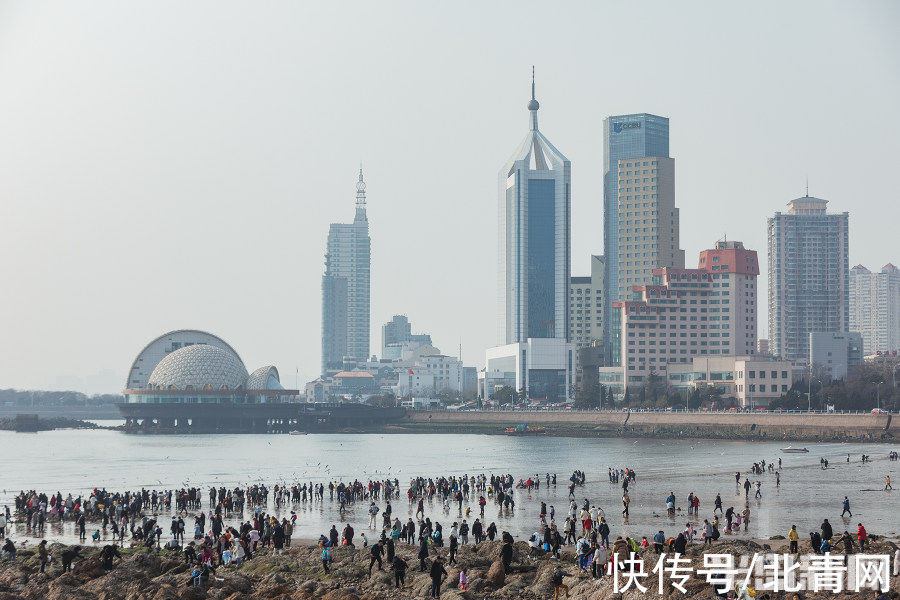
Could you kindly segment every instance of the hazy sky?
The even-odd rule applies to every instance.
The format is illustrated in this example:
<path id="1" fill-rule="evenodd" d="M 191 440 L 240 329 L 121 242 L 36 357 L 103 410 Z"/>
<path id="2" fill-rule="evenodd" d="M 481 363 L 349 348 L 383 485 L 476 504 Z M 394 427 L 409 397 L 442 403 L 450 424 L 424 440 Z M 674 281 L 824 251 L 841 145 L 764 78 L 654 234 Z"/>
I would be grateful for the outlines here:
<path id="1" fill-rule="evenodd" d="M 429 332 L 440 349 L 455 355 L 460 343 L 466 363 L 483 363 L 483 349 L 496 343 L 496 200 L 498 170 L 526 134 L 531 65 L 536 65 L 541 130 L 572 162 L 573 270 L 587 275 L 590 253 L 602 253 L 602 120 L 606 115 L 649 111 L 671 118 L 671 152 L 676 164 L 676 196 L 688 266 L 695 266 L 698 252 L 725 235 L 757 250 L 765 264 L 765 218 L 805 191 L 829 200 L 831 211 L 850 211 L 850 261 L 875 269 L 899 259 L 897 174 L 900 142 L 900 3 L 894 2 L 360 2 L 2 2 L 0 7 L 0 386 L 118 392 L 134 355 L 153 337 L 175 328 L 198 328 L 221 335 L 236 348 L 250 369 L 274 362 L 287 386 L 316 376 L 320 363 L 320 285 L 328 223 L 352 220 L 357 169 L 364 162 L 372 239 L 372 352 L 380 350 L 380 325 L 396 313 L 407 313 L 416 331 Z M 765 272 L 760 285 L 760 308 L 765 306 Z"/>

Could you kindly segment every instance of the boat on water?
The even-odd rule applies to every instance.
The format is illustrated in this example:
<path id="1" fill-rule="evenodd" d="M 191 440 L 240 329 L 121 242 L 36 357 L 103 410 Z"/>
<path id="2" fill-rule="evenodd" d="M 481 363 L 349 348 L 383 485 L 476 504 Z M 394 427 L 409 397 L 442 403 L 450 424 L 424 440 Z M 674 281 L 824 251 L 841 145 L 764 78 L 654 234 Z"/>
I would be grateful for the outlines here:
<path id="1" fill-rule="evenodd" d="M 547 428 L 542 426 L 529 426 L 526 424 L 513 427 L 509 427 L 504 430 L 505 435 L 538 435 L 547 433 Z"/>
<path id="2" fill-rule="evenodd" d="M 289 432 L 289 435 L 307 435 L 307 433 L 308 432 L 304 431 L 293 430 Z"/>
<path id="3" fill-rule="evenodd" d="M 806 448 L 799 448 L 788 447 L 784 448 L 781 448 L 781 451 L 787 453 L 807 453 L 810 451 Z"/>

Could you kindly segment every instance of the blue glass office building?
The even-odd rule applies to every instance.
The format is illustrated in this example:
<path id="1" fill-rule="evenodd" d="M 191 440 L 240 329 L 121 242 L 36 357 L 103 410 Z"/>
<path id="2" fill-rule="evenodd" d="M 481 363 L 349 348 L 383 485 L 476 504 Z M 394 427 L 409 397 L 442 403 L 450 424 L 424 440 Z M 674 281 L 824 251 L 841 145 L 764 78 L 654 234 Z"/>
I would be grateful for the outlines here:
<path id="1" fill-rule="evenodd" d="M 669 118 L 643 113 L 627 115 L 611 116 L 604 120 L 604 254 L 606 258 L 606 276 L 605 287 L 607 295 L 604 304 L 603 323 L 611 323 L 611 303 L 620 300 L 618 296 L 619 283 L 618 196 L 618 160 L 646 157 L 669 157 Z M 607 328 L 607 341 L 612 333 L 611 328 Z"/>
<path id="2" fill-rule="evenodd" d="M 532 88 L 532 98 L 528 105 L 530 130 L 517 150 L 499 173 L 499 262 L 498 266 L 499 298 L 499 344 L 513 344 L 531 338 L 566 338 L 568 333 L 568 292 L 570 269 L 570 162 L 538 131 L 537 114 L 539 107 Z"/>

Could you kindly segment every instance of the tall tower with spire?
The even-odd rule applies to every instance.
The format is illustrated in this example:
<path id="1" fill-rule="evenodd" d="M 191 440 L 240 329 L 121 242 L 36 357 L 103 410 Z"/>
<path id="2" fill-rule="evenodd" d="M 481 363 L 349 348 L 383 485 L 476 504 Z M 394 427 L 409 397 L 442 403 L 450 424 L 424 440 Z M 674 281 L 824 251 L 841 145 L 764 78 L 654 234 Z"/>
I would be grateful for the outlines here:
<path id="1" fill-rule="evenodd" d="M 370 346 L 370 282 L 371 246 L 366 209 L 366 186 L 361 166 L 356 188 L 356 208 L 353 223 L 334 223 L 330 225 L 325 258 L 325 271 L 322 282 L 322 374 L 342 370 L 345 361 L 360 362 L 368 359 Z"/>
<path id="2" fill-rule="evenodd" d="M 532 76 L 531 98 L 527 105 L 529 113 L 529 130 L 521 144 L 499 173 L 499 254 L 498 258 L 499 300 L 499 344 L 523 342 L 529 338 L 568 338 L 568 291 L 570 280 L 570 182 L 571 170 L 570 161 L 548 141 L 538 128 L 538 112 L 540 105 L 535 97 L 534 70 Z"/>

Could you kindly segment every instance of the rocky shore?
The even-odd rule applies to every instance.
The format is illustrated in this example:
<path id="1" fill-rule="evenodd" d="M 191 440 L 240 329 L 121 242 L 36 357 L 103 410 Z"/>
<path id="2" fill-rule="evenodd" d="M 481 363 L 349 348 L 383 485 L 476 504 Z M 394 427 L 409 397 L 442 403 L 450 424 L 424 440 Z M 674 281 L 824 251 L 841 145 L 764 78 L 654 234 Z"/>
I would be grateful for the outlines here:
<path id="1" fill-rule="evenodd" d="M 58 416 L 52 417 L 43 417 L 32 419 L 29 423 L 28 431 L 32 432 L 41 431 L 49 431 L 57 429 L 115 429 L 112 427 L 105 427 L 89 421 Z M 17 431 L 22 431 L 22 421 L 14 417 L 2 417 L 0 420 L 0 430 Z"/>
<path id="2" fill-rule="evenodd" d="M 374 600 L 428 597 L 430 589 L 430 576 L 418 570 L 417 547 L 399 544 L 398 551 L 409 563 L 405 589 L 394 588 L 393 574 L 386 569 L 368 576 L 368 549 L 342 547 L 334 550 L 330 574 L 322 573 L 320 549 L 310 544 L 286 549 L 281 555 L 265 548 L 239 567 L 219 567 L 205 588 L 195 589 L 190 582 L 190 569 L 179 552 L 124 548 L 111 573 L 105 573 L 100 563 L 99 548 L 88 548 L 69 573 L 62 573 L 58 560 L 48 565 L 45 573 L 40 573 L 37 553 L 34 549 L 20 550 L 14 563 L 0 562 L 0 600 L 160 600 L 213 598 L 218 600 L 265 599 L 292 600 Z M 475 546 L 463 546 L 458 556 L 459 565 L 447 566 L 448 578 L 440 596 L 448 600 L 501 599 L 523 598 L 536 600 L 553 597 L 552 572 L 559 563 L 569 575 L 564 579 L 574 600 L 635 600 L 646 597 L 711 599 L 715 597 L 709 584 L 697 574 L 686 584 L 686 595 L 670 587 L 662 597 L 656 593 L 653 579 L 645 582 L 650 588 L 646 595 L 634 590 L 615 594 L 610 576 L 595 580 L 575 566 L 571 546 L 563 551 L 561 563 L 545 556 L 531 558 L 526 542 L 516 542 L 510 571 L 505 572 L 499 558 L 501 542 L 486 542 Z M 780 541 L 762 543 L 743 540 L 729 540 L 714 544 L 709 551 L 740 556 L 769 551 L 772 543 L 776 552 L 784 552 Z M 833 599 L 837 600 L 875 597 L 853 592 L 804 593 L 804 600 Z M 897 545 L 873 536 L 869 553 L 894 555 Z M 695 570 L 702 567 L 702 546 L 695 544 L 687 552 Z M 457 586 L 460 567 L 466 570 L 469 582 L 468 590 L 462 593 Z M 891 590 L 900 589 L 900 577 L 892 576 Z M 58 557 L 63 547 L 53 544 L 51 554 Z M 656 560 L 656 554 L 648 555 L 648 572 Z M 789 598 L 789 595 L 772 594 L 772 598 Z"/>

